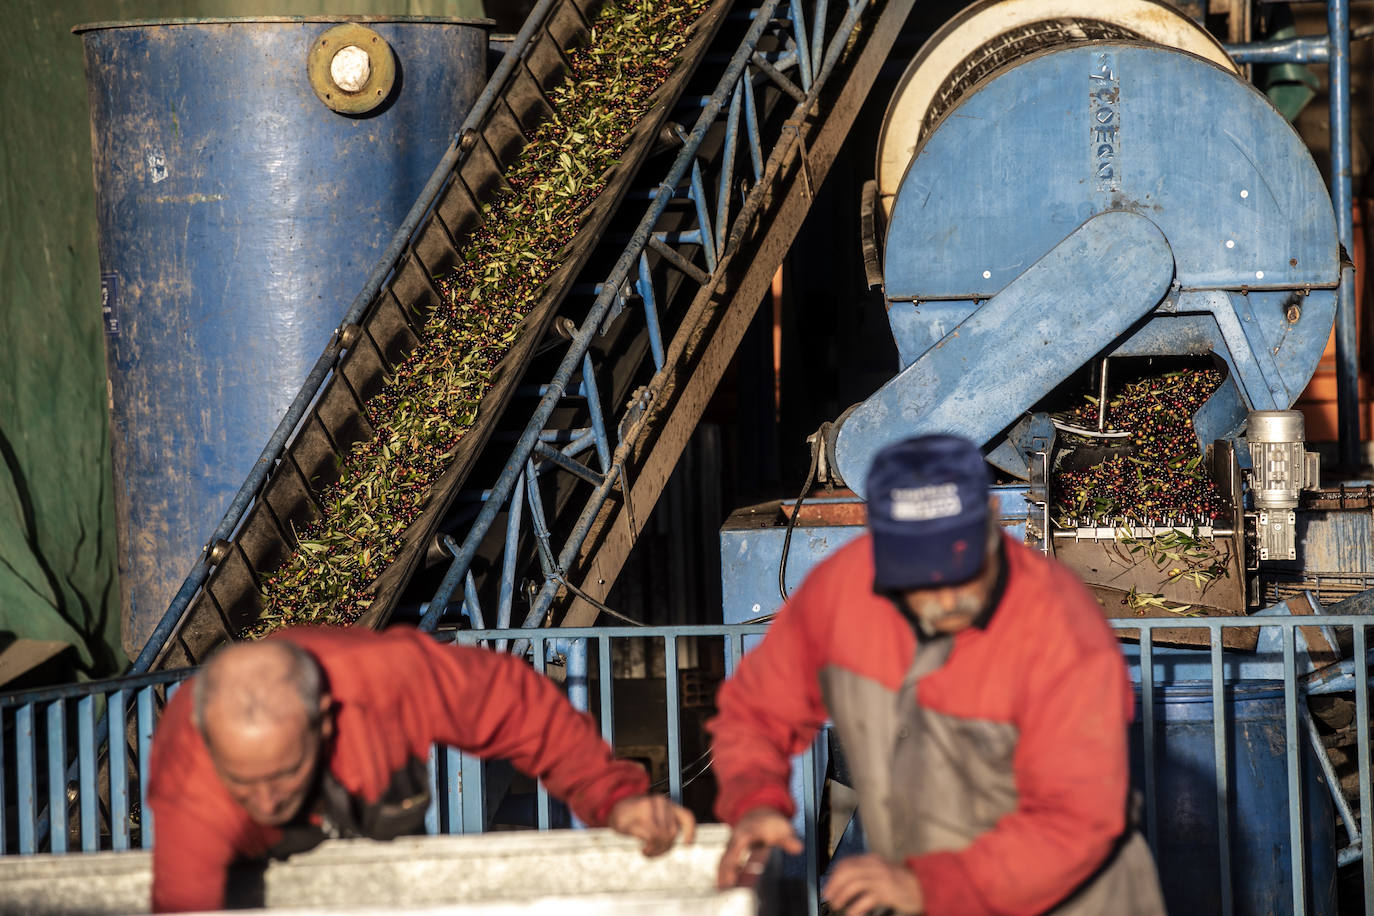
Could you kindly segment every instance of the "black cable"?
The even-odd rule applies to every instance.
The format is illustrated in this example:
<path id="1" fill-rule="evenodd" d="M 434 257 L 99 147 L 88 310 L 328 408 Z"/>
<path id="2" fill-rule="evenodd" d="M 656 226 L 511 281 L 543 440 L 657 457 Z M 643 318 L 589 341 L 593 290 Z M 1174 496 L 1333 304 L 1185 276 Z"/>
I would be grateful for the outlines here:
<path id="1" fill-rule="evenodd" d="M 685 777 L 681 787 L 684 787 L 699 778 L 711 769 L 712 759 L 712 752 L 708 749 L 691 762 L 682 767 L 682 773 Z M 666 788 L 670 783 L 670 779 L 666 777 L 651 784 L 650 791 L 659 791 Z M 687 772 L 702 763 L 701 768 L 690 776 L 686 776 Z"/>
<path id="2" fill-rule="evenodd" d="M 825 446 L 825 427 L 823 426 L 812 438 L 811 460 L 806 480 L 795 503 L 787 525 L 779 564 L 778 579 L 779 592 L 784 602 L 789 598 L 785 582 L 787 562 L 790 550 L 790 542 L 800 509 L 815 480 L 817 471 L 820 452 Z"/>
<path id="3" fill-rule="evenodd" d="M 557 580 L 577 597 L 593 606 L 600 612 L 635 626 L 642 627 L 648 626 L 643 621 L 637 620 L 615 610 L 590 595 L 575 585 L 565 576 L 561 576 Z"/>

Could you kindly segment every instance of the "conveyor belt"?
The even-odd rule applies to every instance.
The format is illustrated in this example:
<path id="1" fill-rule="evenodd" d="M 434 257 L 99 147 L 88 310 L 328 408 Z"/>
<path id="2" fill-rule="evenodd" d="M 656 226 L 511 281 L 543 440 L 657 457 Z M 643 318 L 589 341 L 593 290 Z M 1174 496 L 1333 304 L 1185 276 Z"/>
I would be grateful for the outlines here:
<path id="1" fill-rule="evenodd" d="M 456 558 L 427 608 L 423 625 L 436 626 L 456 593 L 473 623 L 483 622 L 482 605 L 497 607 L 495 624 L 511 624 L 520 584 L 528 574 L 537 587 L 520 595 L 527 625 L 546 623 L 555 600 L 575 594 L 589 599 L 567 622 L 584 624 L 611 584 L 764 292 L 911 5 L 911 0 L 885 4 L 770 1 L 738 11 L 717 0 L 698 18 L 690 44 L 656 95 L 656 106 L 633 127 L 628 145 L 545 289 L 419 517 L 410 524 L 395 560 L 369 585 L 373 600 L 357 623 L 381 627 L 419 572 L 447 552 Z M 284 421 L 279 456 L 271 444 L 260 463 L 272 472 L 249 483 L 141 657 L 138 670 L 194 664 L 211 648 L 255 625 L 262 608 L 257 583 L 273 575 L 315 518 L 342 454 L 371 435 L 363 405 L 423 332 L 406 316 L 430 314 L 440 299 L 434 278 L 458 263 L 463 238 L 495 194 L 531 126 L 548 113 L 547 97 L 571 48 L 584 38 L 593 12 L 586 4 L 547 2 L 535 11 L 432 183 L 436 193 L 385 276 L 321 357 L 320 383 L 301 392 L 299 422 Z M 638 224 L 628 221 L 645 198 L 650 210 Z M 664 152 L 676 153 L 664 179 L 658 160 Z M 542 366 L 553 373 L 550 383 L 532 383 Z M 567 348 L 556 368 L 547 350 Z"/>
<path id="2" fill-rule="evenodd" d="M 570 53 L 586 41 L 601 4 L 593 0 L 549 0 L 535 8 L 415 208 L 423 217 L 379 269 L 386 279 L 359 297 L 312 375 L 189 579 L 137 662 L 136 669 L 192 665 L 223 640 L 234 638 L 258 619 L 262 601 L 257 586 L 291 556 L 298 533 L 318 519 L 322 495 L 337 476 L 340 457 L 372 434 L 363 406 L 424 333 L 423 321 L 440 303 L 436 280 L 461 263 L 460 251 L 503 186 L 503 173 L 521 152 L 527 136 L 551 113 L 550 93 L 565 77 Z M 539 344 L 638 169 L 652 149 L 668 112 L 723 24 L 731 0 L 713 0 L 695 22 L 692 40 L 656 94 L 657 105 L 634 127 L 598 198 L 588 207 L 579 232 L 563 251 L 562 264 L 525 320 L 518 339 L 503 360 L 472 427 L 462 439 L 422 512 L 404 533 L 404 544 L 388 568 L 371 586 L 374 599 L 362 624 L 384 624 L 404 583 L 414 571 L 518 383 L 524 367 Z"/>

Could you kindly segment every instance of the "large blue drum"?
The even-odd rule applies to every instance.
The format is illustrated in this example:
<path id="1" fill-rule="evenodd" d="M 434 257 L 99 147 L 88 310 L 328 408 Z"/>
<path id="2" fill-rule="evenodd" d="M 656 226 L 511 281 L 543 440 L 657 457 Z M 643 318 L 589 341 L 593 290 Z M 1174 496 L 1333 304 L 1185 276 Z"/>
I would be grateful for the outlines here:
<path id="1" fill-rule="evenodd" d="M 108 368 L 125 648 L 133 653 L 145 642 L 340 320 L 448 145 L 486 81 L 486 23 L 451 19 L 279 19 L 103 23 L 81 27 L 89 92 Z"/>
<path id="2" fill-rule="evenodd" d="M 1293 911 L 1285 707 L 1282 683 L 1252 682 L 1227 686 L 1224 725 L 1228 754 L 1229 786 L 1227 847 L 1235 916 L 1265 916 Z M 1156 803 L 1159 834 L 1153 845 L 1169 912 L 1178 916 L 1221 913 L 1221 854 L 1214 754 L 1212 685 L 1208 682 L 1165 684 L 1154 688 Z M 1300 723 L 1301 811 L 1306 858 L 1307 912 L 1316 916 L 1334 916 L 1336 909 L 1335 815 L 1332 797 Z M 1133 774 L 1137 788 L 1143 788 L 1143 732 L 1139 707 L 1132 730 Z"/>

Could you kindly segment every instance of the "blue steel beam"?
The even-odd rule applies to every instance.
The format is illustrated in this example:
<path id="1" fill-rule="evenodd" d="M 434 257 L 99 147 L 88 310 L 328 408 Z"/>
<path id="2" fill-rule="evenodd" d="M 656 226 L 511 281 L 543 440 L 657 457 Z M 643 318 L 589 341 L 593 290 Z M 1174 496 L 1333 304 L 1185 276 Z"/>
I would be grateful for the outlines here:
<path id="1" fill-rule="evenodd" d="M 1349 0 L 1330 0 L 1328 7 L 1328 29 L 1331 41 L 1329 68 L 1329 94 L 1331 173 L 1332 195 L 1340 241 L 1347 253 L 1353 252 L 1353 203 L 1351 165 Z M 1353 269 L 1343 268 L 1336 322 L 1336 342 L 1338 421 L 1341 463 L 1353 469 L 1360 464 L 1360 440 L 1358 386 L 1358 347 Z"/>
<path id="2" fill-rule="evenodd" d="M 1358 768 L 1360 792 L 1360 820 L 1361 866 L 1365 914 L 1374 914 L 1374 797 L 1374 780 L 1374 772 L 1371 767 L 1370 727 L 1371 713 L 1366 625 L 1354 626 L 1353 650 L 1357 680 L 1355 688 Z"/>
<path id="3" fill-rule="evenodd" d="M 1174 255 L 1163 234 L 1149 219 L 1128 211 L 1112 210 L 1090 218 L 974 312 L 932 348 L 849 412 L 838 426 L 833 448 L 839 472 L 848 486 L 862 497 L 863 480 L 874 453 L 896 437 L 924 432 L 958 433 L 982 445 L 1008 425 L 1102 349 L 1104 342 L 1116 339 L 1159 304 L 1174 278 Z"/>

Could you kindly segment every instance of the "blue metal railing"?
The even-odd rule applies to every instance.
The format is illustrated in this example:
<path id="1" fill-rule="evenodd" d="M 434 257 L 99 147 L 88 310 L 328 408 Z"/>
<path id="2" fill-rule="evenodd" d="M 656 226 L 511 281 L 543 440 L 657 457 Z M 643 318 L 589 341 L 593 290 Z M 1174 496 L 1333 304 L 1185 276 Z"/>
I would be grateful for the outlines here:
<path id="1" fill-rule="evenodd" d="M 1333 793 L 1333 807 L 1349 841 L 1332 851 L 1339 865 L 1357 867 L 1363 877 L 1365 913 L 1374 916 L 1374 814 L 1371 810 L 1370 680 L 1373 618 L 1361 616 L 1259 616 L 1242 618 L 1123 619 L 1110 621 L 1118 630 L 1139 630 L 1136 671 L 1150 674 L 1140 678 L 1146 835 L 1157 848 L 1161 842 L 1160 774 L 1156 772 L 1157 752 L 1163 743 L 1156 707 L 1162 691 L 1177 685 L 1171 678 L 1208 685 L 1213 710 L 1229 710 L 1238 685 L 1281 684 L 1292 913 L 1309 912 L 1307 880 L 1314 852 L 1309 846 L 1303 791 L 1304 770 L 1314 758 Z M 5 736 L 0 761 L 1 852 L 66 852 L 147 847 L 155 834 L 144 800 L 150 738 L 165 695 L 193 671 L 179 670 L 0 696 L 0 720 Z M 564 665 L 566 690 L 574 705 L 597 716 L 606 739 L 615 739 L 615 681 L 612 675 L 613 646 L 622 640 L 643 639 L 662 646 L 664 658 L 668 795 L 681 800 L 684 780 L 677 646 L 687 640 L 718 641 L 729 672 L 766 625 L 474 630 L 444 635 L 447 639 L 493 647 L 517 637 L 529 641 L 536 669 Z M 436 748 L 429 758 L 434 790 L 426 824 L 430 832 L 480 832 L 489 825 L 482 762 L 451 748 Z M 1353 692 L 1359 795 L 1353 807 L 1344 799 L 1307 707 L 1308 697 Z M 1223 912 L 1233 905 L 1232 882 L 1267 877 L 1236 874 L 1231 852 L 1237 774 L 1226 714 L 1212 717 L 1213 773 L 1209 775 L 1216 792 L 1218 876 Z M 816 829 L 819 794 L 813 775 L 803 794 L 809 884 L 815 888 L 822 856 Z M 1203 628 L 1209 632 L 1209 649 L 1189 651 L 1160 648 L 1160 631 Z M 1329 644 L 1349 644 L 1348 658 L 1317 667 L 1304 634 L 1321 628 Z M 1236 630 L 1260 630 L 1260 648 L 1253 652 L 1222 651 L 1223 635 Z M 55 830 L 46 849 L 36 837 L 35 825 L 39 809 L 48 805 L 67 830 Z M 541 786 L 535 802 L 537 827 L 544 828 L 555 822 L 553 802 Z M 110 734 L 127 736 L 106 749 L 97 746 L 96 722 L 108 716 Z M 74 759 L 78 776 L 69 781 L 65 772 Z M 802 772 L 812 774 L 812 747 Z"/>

